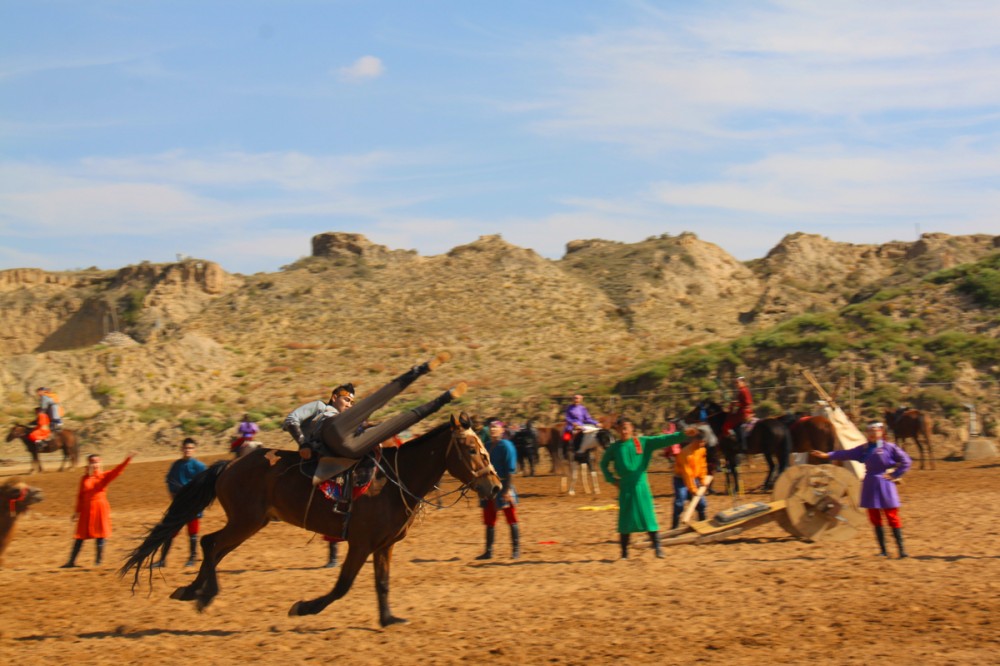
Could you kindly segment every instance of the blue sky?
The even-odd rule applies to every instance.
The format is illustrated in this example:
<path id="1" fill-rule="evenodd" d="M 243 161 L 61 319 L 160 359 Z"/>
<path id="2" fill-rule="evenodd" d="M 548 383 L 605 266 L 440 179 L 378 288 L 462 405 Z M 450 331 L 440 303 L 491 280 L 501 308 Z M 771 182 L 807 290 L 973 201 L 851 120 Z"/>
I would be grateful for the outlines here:
<path id="1" fill-rule="evenodd" d="M 237 2 L 0 0 L 0 268 L 34 266 L 53 270 L 174 260 L 178 253 L 219 261 L 230 272 L 272 271 L 310 252 L 310 236 L 326 231 L 359 231 L 375 242 L 432 255 L 492 233 L 556 259 L 570 240 L 592 237 L 634 242 L 654 235 L 692 231 L 743 260 L 762 256 L 786 234 L 800 230 L 855 244 L 915 239 L 918 232 L 1000 233 L 1000 2 L 704 2 L 245 0 Z"/>

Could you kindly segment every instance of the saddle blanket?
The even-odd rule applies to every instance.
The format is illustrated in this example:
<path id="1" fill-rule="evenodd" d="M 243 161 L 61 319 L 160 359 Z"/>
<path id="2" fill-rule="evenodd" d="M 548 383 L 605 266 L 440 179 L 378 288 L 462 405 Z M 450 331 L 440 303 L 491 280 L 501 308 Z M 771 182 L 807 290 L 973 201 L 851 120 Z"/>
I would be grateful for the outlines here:
<path id="1" fill-rule="evenodd" d="M 319 484 L 318 488 L 326 498 L 334 501 L 339 502 L 344 500 L 344 486 L 346 475 L 342 475 L 325 481 Z M 363 485 L 354 487 L 352 494 L 352 500 L 364 495 L 370 488 L 374 479 L 374 475 Z"/>

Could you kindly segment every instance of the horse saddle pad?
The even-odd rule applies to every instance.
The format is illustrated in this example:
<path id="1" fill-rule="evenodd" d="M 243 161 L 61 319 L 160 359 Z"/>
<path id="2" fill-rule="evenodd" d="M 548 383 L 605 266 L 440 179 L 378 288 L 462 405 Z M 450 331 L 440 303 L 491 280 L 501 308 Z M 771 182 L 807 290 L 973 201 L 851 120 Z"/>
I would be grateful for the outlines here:
<path id="1" fill-rule="evenodd" d="M 316 486 L 346 471 L 356 464 L 360 460 L 343 457 L 324 456 L 320 457 L 313 472 L 313 485 Z"/>
<path id="2" fill-rule="evenodd" d="M 714 522 L 720 525 L 726 525 L 758 514 L 765 513 L 771 509 L 769 504 L 762 502 L 752 502 L 724 510 L 718 513 L 714 518 Z"/>

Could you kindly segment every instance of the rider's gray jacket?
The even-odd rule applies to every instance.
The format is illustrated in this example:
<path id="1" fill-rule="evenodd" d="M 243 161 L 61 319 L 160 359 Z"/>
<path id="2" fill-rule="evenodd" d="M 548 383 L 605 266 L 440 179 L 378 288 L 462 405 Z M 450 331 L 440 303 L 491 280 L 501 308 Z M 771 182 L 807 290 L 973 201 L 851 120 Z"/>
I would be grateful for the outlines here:
<path id="1" fill-rule="evenodd" d="M 43 412 L 50 417 L 52 424 L 61 423 L 62 420 L 59 414 L 58 404 L 52 398 L 47 395 L 41 395 L 39 405 Z"/>
<path id="2" fill-rule="evenodd" d="M 340 413 L 335 407 L 321 400 L 317 400 L 303 405 L 291 412 L 286 418 L 283 424 L 283 429 L 288 431 L 290 426 L 294 425 L 299 426 L 307 442 L 319 442 L 322 422 Z"/>

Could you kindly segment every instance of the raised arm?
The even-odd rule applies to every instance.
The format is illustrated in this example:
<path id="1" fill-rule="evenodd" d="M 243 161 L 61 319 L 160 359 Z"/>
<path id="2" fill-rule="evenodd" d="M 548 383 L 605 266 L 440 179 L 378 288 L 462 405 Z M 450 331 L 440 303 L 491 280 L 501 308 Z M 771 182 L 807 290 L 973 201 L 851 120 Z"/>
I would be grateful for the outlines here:
<path id="1" fill-rule="evenodd" d="M 129 453 L 121 463 L 111 470 L 102 476 L 96 485 L 98 491 L 105 489 L 111 482 L 121 474 L 131 461 L 135 453 Z"/>
<path id="2" fill-rule="evenodd" d="M 651 457 L 654 452 L 675 444 L 687 442 L 688 437 L 682 432 L 676 433 L 641 437 L 643 451 L 641 465 L 642 469 L 646 469 L 650 463 Z"/>

